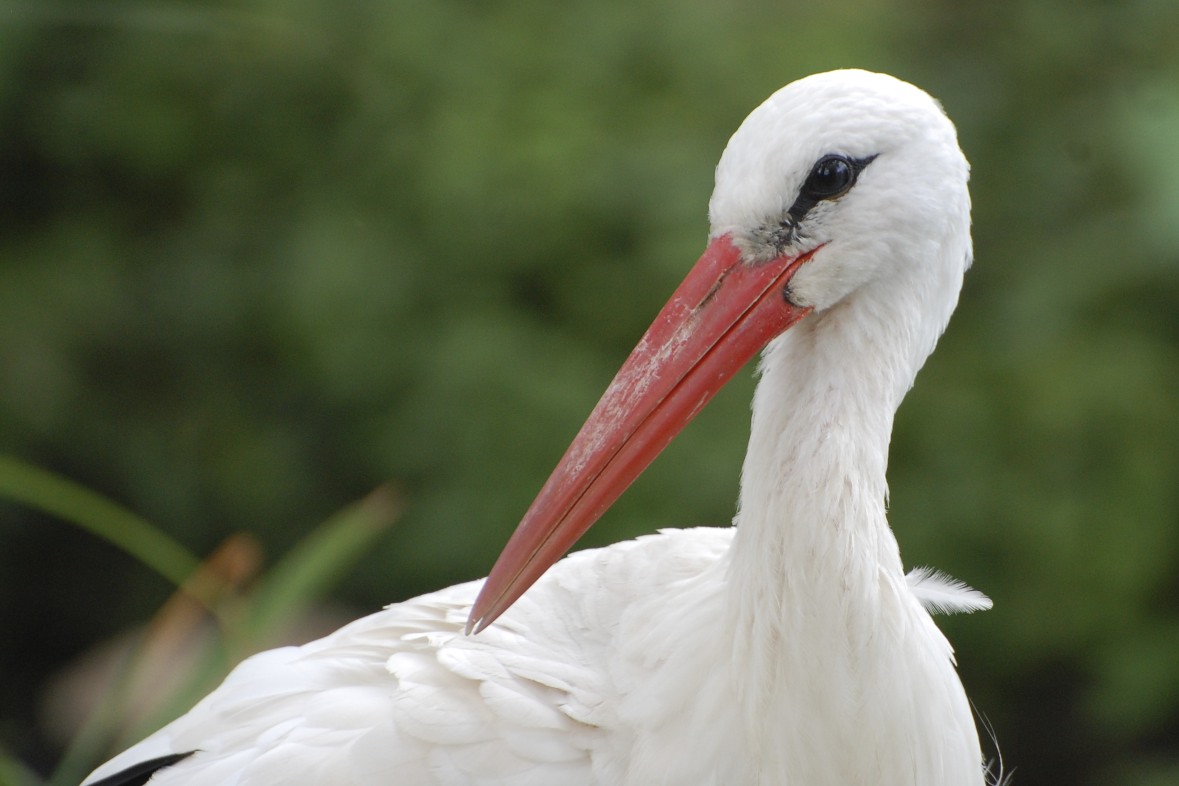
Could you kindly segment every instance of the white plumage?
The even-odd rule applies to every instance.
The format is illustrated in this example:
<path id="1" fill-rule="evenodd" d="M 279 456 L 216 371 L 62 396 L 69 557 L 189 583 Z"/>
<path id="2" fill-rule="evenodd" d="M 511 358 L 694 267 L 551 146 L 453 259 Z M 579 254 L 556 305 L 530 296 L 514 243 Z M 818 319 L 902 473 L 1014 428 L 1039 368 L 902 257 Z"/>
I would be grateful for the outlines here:
<path id="1" fill-rule="evenodd" d="M 978 786 L 984 781 L 977 731 L 947 643 L 929 611 L 971 611 L 991 605 L 980 593 L 929 569 L 905 575 L 885 514 L 887 453 L 894 412 L 948 320 L 970 258 L 968 172 L 951 124 L 928 95 L 889 76 L 842 70 L 803 79 L 780 90 L 750 116 L 732 138 L 718 167 L 709 250 L 690 276 L 700 289 L 679 291 L 624 368 L 534 506 L 476 602 L 482 582 L 460 585 L 391 606 L 317 641 L 254 655 L 186 715 L 96 770 L 86 784 L 143 783 L 123 774 L 159 759 L 151 784 L 586 784 Z M 747 357 L 766 342 L 735 528 L 673 530 L 566 557 L 511 603 L 605 508 L 745 359 L 723 357 L 730 346 Z M 653 431 L 653 447 L 633 447 Z"/>

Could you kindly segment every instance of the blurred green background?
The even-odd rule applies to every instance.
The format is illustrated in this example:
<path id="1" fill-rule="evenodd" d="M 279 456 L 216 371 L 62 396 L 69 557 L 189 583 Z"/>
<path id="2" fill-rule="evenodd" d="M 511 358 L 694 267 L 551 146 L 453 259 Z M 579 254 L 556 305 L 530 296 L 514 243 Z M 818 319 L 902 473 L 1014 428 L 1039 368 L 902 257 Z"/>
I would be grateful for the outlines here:
<path id="1" fill-rule="evenodd" d="M 730 133 L 775 88 L 805 74 L 848 65 L 886 71 L 922 86 L 943 101 L 972 163 L 976 256 L 956 318 L 898 416 L 891 470 L 891 517 L 908 564 L 934 564 L 991 595 L 993 611 L 941 621 L 956 645 L 967 691 L 992 724 L 1016 784 L 1179 784 L 1179 5 L 1172 0 L 1008 0 L 986 3 L 612 0 L 608 2 L 366 0 L 45 2 L 0 2 L 0 452 L 67 478 L 132 510 L 200 556 L 242 531 L 256 537 L 268 570 L 330 515 L 391 479 L 406 506 L 399 521 L 337 567 L 329 599 L 353 614 L 483 573 L 619 363 L 704 245 L 712 169 Z M 7 494 L 0 502 L 0 745 L 10 777 L 38 783 L 64 755 L 43 702 L 54 675 L 89 648 L 156 615 L 175 587 L 119 548 Z M 665 526 L 728 522 L 733 513 L 753 379 L 746 372 L 680 439 L 585 541 L 598 545 Z"/>

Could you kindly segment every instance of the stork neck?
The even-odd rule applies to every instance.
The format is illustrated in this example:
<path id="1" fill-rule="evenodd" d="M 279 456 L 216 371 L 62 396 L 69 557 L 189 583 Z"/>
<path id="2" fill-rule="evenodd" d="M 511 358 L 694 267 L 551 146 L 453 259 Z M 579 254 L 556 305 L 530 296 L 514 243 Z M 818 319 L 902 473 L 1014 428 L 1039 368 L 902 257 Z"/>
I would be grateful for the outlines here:
<path id="1" fill-rule="evenodd" d="M 914 346 L 912 326 L 898 323 L 896 312 L 863 299 L 849 301 L 805 320 L 767 347 L 754 400 L 751 438 L 743 472 L 737 527 L 728 568 L 733 618 L 739 636 L 751 635 L 750 647 L 764 650 L 768 639 L 791 638 L 818 625 L 848 631 L 839 614 L 871 619 L 882 577 L 904 578 L 898 547 L 885 516 L 888 450 L 895 411 L 933 344 Z"/>
<path id="2" fill-rule="evenodd" d="M 898 547 L 885 516 L 888 447 L 895 410 L 930 348 L 916 349 L 904 338 L 913 334 L 871 303 L 850 301 L 806 319 L 766 348 L 753 406 L 752 433 L 743 472 L 737 527 L 729 554 L 727 587 L 732 656 L 744 668 L 736 687 L 752 744 L 771 759 L 798 753 L 781 750 L 780 740 L 794 738 L 789 723 L 775 708 L 790 706 L 798 717 L 843 717 L 827 703 L 858 694 L 848 686 L 863 676 L 858 665 L 869 649 L 889 646 L 877 632 L 881 605 L 894 603 L 905 582 Z"/>
<path id="3" fill-rule="evenodd" d="M 924 630 L 930 621 L 907 587 L 897 544 L 886 518 L 888 448 L 895 411 L 945 323 L 906 322 L 906 315 L 923 313 L 893 299 L 860 297 L 806 319 L 768 346 L 753 407 L 752 434 L 743 473 L 737 526 L 726 567 L 725 620 L 730 627 L 724 642 L 736 668 L 732 685 L 761 783 L 863 782 L 867 774 L 841 758 L 849 749 L 863 749 L 863 761 L 875 761 L 897 742 L 893 735 L 898 722 L 907 747 L 912 720 L 896 714 L 908 695 L 925 695 L 945 678 L 940 660 L 924 659 L 912 670 L 913 630 Z"/>
<path id="4" fill-rule="evenodd" d="M 800 323 L 769 346 L 762 360 L 760 381 L 754 399 L 750 442 L 743 470 L 735 554 L 734 572 L 741 573 L 768 558 L 772 572 L 793 585 L 800 581 L 818 588 L 830 571 L 845 567 L 834 563 L 863 561 L 894 568 L 896 547 L 885 520 L 886 472 L 890 437 L 895 411 L 916 374 L 915 364 L 885 325 L 865 325 L 864 312 L 853 303 L 847 303 Z M 862 539 L 878 529 L 880 538 Z"/>

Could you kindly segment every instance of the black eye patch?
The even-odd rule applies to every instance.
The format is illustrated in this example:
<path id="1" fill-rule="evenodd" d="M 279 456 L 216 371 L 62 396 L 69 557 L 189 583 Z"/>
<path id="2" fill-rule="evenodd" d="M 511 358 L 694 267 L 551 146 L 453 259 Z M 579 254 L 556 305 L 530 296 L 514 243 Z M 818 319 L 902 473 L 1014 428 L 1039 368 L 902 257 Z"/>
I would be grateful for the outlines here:
<path id="1" fill-rule="evenodd" d="M 815 163 L 803 184 L 795 201 L 787 211 L 791 219 L 797 224 L 819 202 L 838 198 L 846 193 L 853 187 L 860 172 L 875 159 L 875 155 L 860 159 L 855 159 L 839 154 L 829 154 L 822 157 Z"/>

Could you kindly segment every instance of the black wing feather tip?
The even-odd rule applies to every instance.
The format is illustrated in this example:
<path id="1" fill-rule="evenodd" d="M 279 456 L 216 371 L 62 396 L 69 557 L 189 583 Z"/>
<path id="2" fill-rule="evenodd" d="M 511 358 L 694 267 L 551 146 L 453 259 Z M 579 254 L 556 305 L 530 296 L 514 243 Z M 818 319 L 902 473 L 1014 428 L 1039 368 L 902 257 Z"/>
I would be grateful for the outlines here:
<path id="1" fill-rule="evenodd" d="M 182 753 L 171 754 L 137 763 L 119 772 L 86 785 L 88 786 L 144 786 L 156 771 L 175 764 L 198 752 L 194 750 Z"/>

